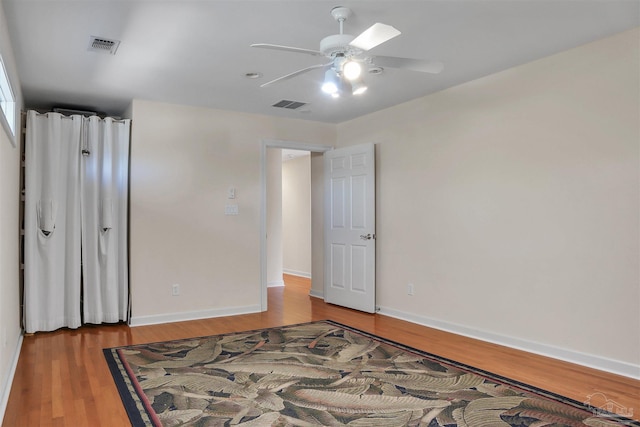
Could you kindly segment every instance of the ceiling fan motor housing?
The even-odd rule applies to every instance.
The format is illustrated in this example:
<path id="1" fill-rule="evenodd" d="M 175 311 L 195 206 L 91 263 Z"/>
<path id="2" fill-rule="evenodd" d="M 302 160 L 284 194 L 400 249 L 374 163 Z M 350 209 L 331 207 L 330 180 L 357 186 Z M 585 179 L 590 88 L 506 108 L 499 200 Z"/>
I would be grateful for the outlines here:
<path id="1" fill-rule="evenodd" d="M 341 53 L 347 56 L 354 56 L 361 52 L 348 44 L 355 38 L 353 35 L 345 34 L 337 34 L 328 36 L 322 39 L 320 43 L 320 51 L 328 57 L 333 57 Z"/>

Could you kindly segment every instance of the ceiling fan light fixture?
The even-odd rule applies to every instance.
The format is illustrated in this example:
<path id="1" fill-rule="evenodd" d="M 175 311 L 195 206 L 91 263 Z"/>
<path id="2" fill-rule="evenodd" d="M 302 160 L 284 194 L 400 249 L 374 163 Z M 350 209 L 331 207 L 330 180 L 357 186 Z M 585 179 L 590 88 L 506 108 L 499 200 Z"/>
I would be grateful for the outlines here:
<path id="1" fill-rule="evenodd" d="M 338 93 L 339 87 L 340 82 L 337 74 L 334 69 L 330 69 L 325 72 L 325 78 L 322 87 L 322 91 L 328 94 L 332 95 Z"/>
<path id="2" fill-rule="evenodd" d="M 352 94 L 355 95 L 360 95 L 364 93 L 368 88 L 367 86 L 361 78 L 358 78 L 357 80 L 351 83 L 352 89 Z"/>
<path id="3" fill-rule="evenodd" d="M 343 77 L 344 78 L 340 78 L 340 81 L 338 87 L 338 93 L 341 95 L 345 95 L 352 94 L 352 87 L 351 82 L 346 79 Z"/>
<path id="4" fill-rule="evenodd" d="M 354 81 L 360 77 L 362 69 L 361 65 L 357 62 L 352 60 L 347 60 L 343 65 L 342 70 L 345 78 L 351 81 Z"/>
<path id="5" fill-rule="evenodd" d="M 333 95 L 338 93 L 338 89 L 334 82 L 325 82 L 322 86 L 322 91 L 328 94 L 329 94 Z"/>

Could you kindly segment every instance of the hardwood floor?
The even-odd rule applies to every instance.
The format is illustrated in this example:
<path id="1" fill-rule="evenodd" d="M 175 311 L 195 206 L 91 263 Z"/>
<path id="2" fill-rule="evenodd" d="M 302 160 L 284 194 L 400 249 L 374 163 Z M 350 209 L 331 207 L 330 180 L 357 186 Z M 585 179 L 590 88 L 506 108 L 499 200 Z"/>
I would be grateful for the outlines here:
<path id="1" fill-rule="evenodd" d="M 428 352 L 452 359 L 560 394 L 582 402 L 592 393 L 601 392 L 608 398 L 625 407 L 634 409 L 633 419 L 640 420 L 640 381 L 579 366 L 451 334 L 380 315 L 367 314 L 327 304 L 320 299 L 309 297 L 310 280 L 285 275 L 286 288 L 269 288 L 269 310 L 263 313 L 131 328 L 125 325 L 83 327 L 77 330 L 62 330 L 25 337 L 2 426 L 6 427 L 23 426 L 106 426 L 113 427 L 130 425 L 102 353 L 103 348 L 254 329 L 326 319 L 331 319 Z"/>

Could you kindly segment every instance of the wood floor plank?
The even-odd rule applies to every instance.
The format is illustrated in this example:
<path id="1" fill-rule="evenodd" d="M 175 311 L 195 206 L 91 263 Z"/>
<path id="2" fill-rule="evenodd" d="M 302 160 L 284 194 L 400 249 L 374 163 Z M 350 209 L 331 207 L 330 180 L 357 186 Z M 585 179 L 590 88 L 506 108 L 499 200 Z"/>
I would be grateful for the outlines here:
<path id="1" fill-rule="evenodd" d="M 600 392 L 622 406 L 634 409 L 633 419 L 640 420 L 640 381 L 448 333 L 380 315 L 363 313 L 325 303 L 320 299 L 309 296 L 310 280 L 285 274 L 285 287 L 269 289 L 269 311 L 261 313 L 130 328 L 124 325 L 86 326 L 74 331 L 64 330 L 27 336 L 24 340 L 2 426 L 6 427 L 37 426 L 102 426 L 117 427 L 130 425 L 102 353 L 103 348 L 217 334 L 329 319 L 444 357 L 520 381 L 583 402 L 593 393 Z"/>
<path id="2" fill-rule="evenodd" d="M 60 364 L 61 364 L 59 359 L 55 359 L 51 361 L 51 370 L 52 380 L 51 388 L 52 392 L 51 396 L 52 400 L 52 417 L 54 418 L 63 417 L 65 413 L 64 393 L 62 393 L 63 385 Z"/>

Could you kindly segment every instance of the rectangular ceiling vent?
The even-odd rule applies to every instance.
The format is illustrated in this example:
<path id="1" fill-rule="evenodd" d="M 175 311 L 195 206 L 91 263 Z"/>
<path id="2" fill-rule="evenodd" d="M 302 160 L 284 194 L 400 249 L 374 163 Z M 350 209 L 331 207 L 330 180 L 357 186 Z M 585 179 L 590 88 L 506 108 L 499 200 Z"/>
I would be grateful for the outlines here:
<path id="1" fill-rule="evenodd" d="M 307 105 L 307 103 L 295 101 L 286 100 L 282 100 L 277 103 L 272 105 L 273 107 L 290 109 L 293 110 L 297 109 L 305 105 Z"/>
<path id="2" fill-rule="evenodd" d="M 107 39 L 102 37 L 90 36 L 89 52 L 90 51 L 104 53 L 108 53 L 114 55 L 116 52 L 121 41 Z"/>

